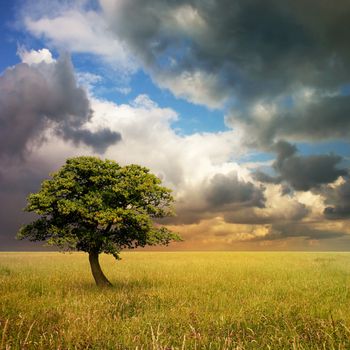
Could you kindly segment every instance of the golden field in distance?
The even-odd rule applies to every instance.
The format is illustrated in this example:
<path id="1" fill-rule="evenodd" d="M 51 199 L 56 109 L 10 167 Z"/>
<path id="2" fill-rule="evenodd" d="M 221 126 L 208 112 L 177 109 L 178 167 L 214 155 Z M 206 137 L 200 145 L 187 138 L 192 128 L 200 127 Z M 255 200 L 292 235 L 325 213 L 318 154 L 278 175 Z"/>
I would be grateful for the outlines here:
<path id="1" fill-rule="evenodd" d="M 0 349 L 344 349 L 350 349 L 350 253 L 256 252 L 125 252 L 121 254 L 122 260 L 117 262 L 110 256 L 101 256 L 101 265 L 114 286 L 108 289 L 100 289 L 95 286 L 89 267 L 87 255 L 82 253 L 8 253 L 2 252 L 0 258 Z"/>

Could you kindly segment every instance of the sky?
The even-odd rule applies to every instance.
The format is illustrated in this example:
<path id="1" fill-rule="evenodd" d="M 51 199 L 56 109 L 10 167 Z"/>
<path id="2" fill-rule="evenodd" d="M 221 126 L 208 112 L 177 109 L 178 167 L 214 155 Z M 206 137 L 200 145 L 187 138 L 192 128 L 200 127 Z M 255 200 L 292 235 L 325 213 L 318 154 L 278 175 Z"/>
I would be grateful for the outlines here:
<path id="1" fill-rule="evenodd" d="M 172 190 L 176 199 L 176 216 L 164 220 L 165 224 L 182 235 L 184 242 L 173 244 L 170 249 L 199 250 L 350 250 L 350 45 L 350 4 L 348 0 L 285 0 L 182 0 L 174 1 L 152 0 L 35 0 L 0 1 L 0 250 L 41 250 L 41 244 L 14 240 L 19 227 L 33 219 L 32 215 L 23 211 L 28 194 L 38 191 L 41 181 L 62 166 L 68 157 L 91 155 L 114 160 L 122 165 L 134 163 L 148 167 Z"/>

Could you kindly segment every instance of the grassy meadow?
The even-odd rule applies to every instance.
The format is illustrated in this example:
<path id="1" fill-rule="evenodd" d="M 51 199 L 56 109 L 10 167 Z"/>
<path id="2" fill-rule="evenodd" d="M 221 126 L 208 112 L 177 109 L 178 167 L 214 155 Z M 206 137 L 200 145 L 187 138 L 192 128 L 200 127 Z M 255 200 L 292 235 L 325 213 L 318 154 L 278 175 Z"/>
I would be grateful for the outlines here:
<path id="1" fill-rule="evenodd" d="M 350 253 L 319 253 L 281 252 L 277 253 L 231 252 L 124 252 L 121 261 L 116 261 L 110 256 L 101 256 L 101 264 L 104 271 L 114 285 L 111 289 L 100 289 L 95 286 L 89 268 L 87 255 L 80 253 L 67 254 L 57 253 L 0 253 L 0 349 L 343 349 L 350 349 Z"/>

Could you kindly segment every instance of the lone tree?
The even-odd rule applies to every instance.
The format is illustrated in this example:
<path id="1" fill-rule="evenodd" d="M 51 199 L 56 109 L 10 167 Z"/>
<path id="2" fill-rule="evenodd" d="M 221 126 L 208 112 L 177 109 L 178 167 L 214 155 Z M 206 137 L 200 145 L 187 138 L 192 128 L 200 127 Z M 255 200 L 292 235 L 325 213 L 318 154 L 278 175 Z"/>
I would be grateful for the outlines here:
<path id="1" fill-rule="evenodd" d="M 58 246 L 61 250 L 75 250 L 87 252 L 93 276 L 97 285 L 102 286 L 110 286 L 111 284 L 102 271 L 99 262 L 99 253 L 111 254 L 119 260 L 119 252 L 124 248 L 132 248 L 149 245 L 166 245 L 170 242 L 181 240 L 178 235 L 161 226 L 154 224 L 152 219 L 165 217 L 173 214 L 171 207 L 173 200 L 170 190 L 162 186 L 159 178 L 149 172 L 147 168 L 136 165 L 128 165 L 123 167 L 110 160 L 104 160 L 94 157 L 75 157 L 67 160 L 58 172 L 51 174 L 51 179 L 42 181 L 40 192 L 29 195 L 26 211 L 38 213 L 41 217 L 30 224 L 22 226 L 17 236 L 20 240 L 26 238 L 32 241 L 45 241 L 49 244 Z"/>

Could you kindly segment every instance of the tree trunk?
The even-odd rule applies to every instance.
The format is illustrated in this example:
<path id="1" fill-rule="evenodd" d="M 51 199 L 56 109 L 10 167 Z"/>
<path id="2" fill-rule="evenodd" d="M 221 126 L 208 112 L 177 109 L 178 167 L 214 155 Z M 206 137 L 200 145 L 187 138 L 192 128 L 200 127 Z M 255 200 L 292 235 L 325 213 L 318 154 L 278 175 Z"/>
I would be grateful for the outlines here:
<path id="1" fill-rule="evenodd" d="M 108 286 L 112 286 L 112 285 L 106 277 L 101 269 L 99 262 L 99 253 L 93 252 L 89 252 L 89 259 L 91 270 L 97 286 L 107 287 Z"/>

